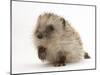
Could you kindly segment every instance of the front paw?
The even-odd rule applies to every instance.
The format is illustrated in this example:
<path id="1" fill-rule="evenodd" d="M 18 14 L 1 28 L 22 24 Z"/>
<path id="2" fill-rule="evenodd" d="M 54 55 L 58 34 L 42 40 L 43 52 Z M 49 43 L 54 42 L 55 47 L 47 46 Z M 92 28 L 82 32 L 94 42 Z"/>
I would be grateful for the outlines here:
<path id="1" fill-rule="evenodd" d="M 39 59 L 44 60 L 46 59 L 46 48 L 42 47 L 44 46 L 39 46 L 38 49 L 38 55 Z"/>
<path id="2" fill-rule="evenodd" d="M 66 54 L 65 56 L 62 52 L 58 52 L 58 60 L 56 60 L 56 63 L 55 61 L 54 66 L 58 66 L 57 67 L 61 66 L 65 66 L 66 64 Z"/>
<path id="3" fill-rule="evenodd" d="M 67 63 L 55 63 L 54 66 L 58 67 L 63 66 L 67 65 L 65 64 Z"/>

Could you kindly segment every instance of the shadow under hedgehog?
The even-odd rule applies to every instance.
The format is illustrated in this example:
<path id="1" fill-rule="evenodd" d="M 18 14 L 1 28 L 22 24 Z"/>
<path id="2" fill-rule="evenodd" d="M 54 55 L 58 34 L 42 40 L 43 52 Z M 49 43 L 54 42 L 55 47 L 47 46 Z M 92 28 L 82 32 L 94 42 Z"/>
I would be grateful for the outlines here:
<path id="1" fill-rule="evenodd" d="M 34 44 L 35 42 L 35 44 L 38 49 L 38 56 L 41 60 L 45 60 L 50 62 L 52 65 L 57 66 L 62 66 L 66 65 L 66 63 L 78 62 L 79 61 L 82 59 L 87 58 L 87 59 L 90 58 L 90 57 L 87 52 L 84 51 L 83 47 L 82 42 L 78 33 L 79 32 L 76 32 L 74 28 L 72 28 L 70 24 L 69 24 L 67 20 L 66 20 L 62 17 L 52 13 L 45 13 L 43 14 L 38 17 L 36 29 L 34 33 L 33 34 L 33 39 L 35 39 Z"/>

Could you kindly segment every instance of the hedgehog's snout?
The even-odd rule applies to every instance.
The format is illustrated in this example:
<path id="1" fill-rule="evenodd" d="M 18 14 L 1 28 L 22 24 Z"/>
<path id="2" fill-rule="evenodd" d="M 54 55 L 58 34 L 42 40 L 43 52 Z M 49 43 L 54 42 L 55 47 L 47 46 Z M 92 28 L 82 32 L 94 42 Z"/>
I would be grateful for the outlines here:
<path id="1" fill-rule="evenodd" d="M 42 39 L 43 37 L 42 33 L 38 33 L 37 36 L 38 39 Z"/>
<path id="2" fill-rule="evenodd" d="M 51 25 L 47 25 L 49 26 L 46 26 L 45 30 L 41 31 L 38 30 L 37 34 L 37 38 L 40 39 L 47 38 L 51 36 L 52 32 L 54 32 L 54 27 Z"/>

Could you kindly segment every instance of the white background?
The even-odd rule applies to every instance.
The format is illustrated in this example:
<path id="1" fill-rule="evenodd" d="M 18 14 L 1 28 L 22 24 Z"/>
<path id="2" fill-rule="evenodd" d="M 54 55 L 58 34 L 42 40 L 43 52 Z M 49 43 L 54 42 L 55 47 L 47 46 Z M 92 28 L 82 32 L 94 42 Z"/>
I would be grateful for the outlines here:
<path id="1" fill-rule="evenodd" d="M 37 72 L 54 71 L 65 70 L 69 70 L 86 69 L 91 69 L 95 68 L 95 7 L 85 6 L 68 5 L 54 4 L 45 4 L 41 3 L 23 2 L 13 2 L 12 5 L 12 67 L 13 65 L 12 69 L 13 73 L 22 73 Z M 84 46 L 84 49 L 90 54 L 91 58 L 92 59 L 82 61 L 82 62 L 75 64 L 67 64 L 67 66 L 63 67 L 53 67 L 49 65 L 44 64 L 41 62 L 40 61 L 37 56 L 36 49 L 32 43 L 32 32 L 34 29 L 36 25 L 36 22 L 37 18 L 39 15 L 44 13 L 45 12 L 52 12 L 59 15 L 63 16 L 64 18 L 69 20 L 69 21 L 72 25 L 81 35 Z"/>
<path id="2" fill-rule="evenodd" d="M 0 40 L 1 41 L 0 44 L 1 46 L 0 47 L 1 49 L 0 50 L 3 50 L 0 52 L 0 60 L 1 60 L 0 65 L 1 66 L 0 69 L 2 69 L 2 70 L 0 70 L 1 71 L 3 70 L 4 71 L 8 72 L 9 70 L 8 69 L 9 69 L 9 65 L 6 64 L 9 64 L 9 32 L 10 30 L 9 30 L 9 8 L 8 7 L 9 6 L 9 3 L 8 4 L 6 4 L 7 2 L 3 1 L 2 2 L 5 2 L 5 5 L 4 5 L 2 3 L 0 5 L 3 5 L 0 7 L 0 9 L 2 9 L 2 11 L 0 12 L 0 16 L 2 16 L 0 18 L 2 21 L 1 21 L 1 25 L 0 25 L 0 35 L 2 36 Z M 67 72 L 67 73 L 52 73 L 52 75 L 54 74 L 57 74 L 57 75 L 59 74 L 59 75 L 61 74 L 62 75 L 62 74 L 72 74 L 73 75 L 73 74 L 82 74 L 83 73 L 83 74 L 86 74 L 89 73 L 89 74 L 93 74 L 94 75 L 94 74 L 98 74 L 99 71 L 99 66 L 97 71 L 92 71 L 90 72 L 90 71 L 83 71 L 84 72 L 80 71 L 80 72 Z M 68 1 L 66 0 L 68 3 L 81 3 L 81 4 L 97 4 L 98 6 L 99 2 L 97 1 L 96 3 L 95 1 L 89 1 L 89 0 L 86 1 L 85 0 L 83 1 L 83 0 L 79 0 L 76 2 L 76 1 L 70 0 L 70 1 Z M 4 72 L 0 72 L 0 73 L 2 73 L 2 75 L 4 74 Z M 99 56 L 99 51 L 98 51 L 98 56 Z M 5 11 L 5 7 L 7 7 Z M 4 9 L 2 9 L 2 6 Z M 60 2 L 60 0 L 58 0 Z M 5 6 L 4 8 L 3 6 Z M 99 16 L 99 13 L 98 16 Z M 99 20 L 98 23 L 99 23 Z M 99 62 L 99 59 L 98 62 Z M 7 21 L 5 22 L 5 21 Z M 99 26 L 98 27 L 99 28 Z M 99 41 L 99 39 L 98 40 Z M 2 57 L 4 57 L 2 58 Z M 2 65 L 2 64 L 4 64 Z M 99 11 L 98 11 L 99 12 Z M 99 37 L 99 36 L 98 36 Z M 6 46 L 6 47 L 5 47 Z M 99 46 L 98 46 L 99 47 Z M 8 62 L 7 61 L 8 61 Z M 7 73 L 6 74 L 7 74 Z"/>

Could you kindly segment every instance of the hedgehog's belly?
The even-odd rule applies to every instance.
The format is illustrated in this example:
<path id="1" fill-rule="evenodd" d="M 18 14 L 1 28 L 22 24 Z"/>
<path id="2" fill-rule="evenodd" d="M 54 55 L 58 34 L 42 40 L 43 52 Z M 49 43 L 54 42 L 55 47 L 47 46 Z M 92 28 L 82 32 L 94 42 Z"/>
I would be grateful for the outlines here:
<path id="1" fill-rule="evenodd" d="M 59 50 L 61 52 L 64 52 L 66 57 L 66 62 L 76 62 L 83 58 L 84 56 L 84 52 L 82 47 L 78 45 L 74 44 L 67 44 L 55 43 L 57 44 L 52 44 L 48 45 L 47 52 L 47 60 L 51 62 L 54 62 L 58 60 L 59 59 L 58 54 Z"/>

